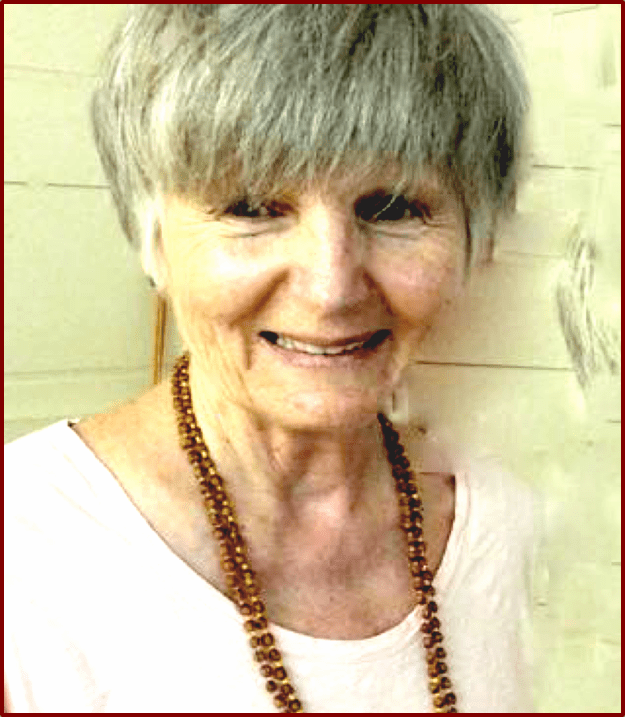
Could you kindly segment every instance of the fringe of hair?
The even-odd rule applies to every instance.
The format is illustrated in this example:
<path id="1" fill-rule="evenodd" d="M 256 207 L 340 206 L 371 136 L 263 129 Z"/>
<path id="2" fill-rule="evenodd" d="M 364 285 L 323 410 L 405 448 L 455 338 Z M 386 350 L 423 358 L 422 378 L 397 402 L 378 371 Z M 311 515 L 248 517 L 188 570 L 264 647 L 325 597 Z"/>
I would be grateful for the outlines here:
<path id="1" fill-rule="evenodd" d="M 130 14 L 112 41 L 92 104 L 92 120 L 97 147 L 128 239 L 140 247 L 148 273 L 156 272 L 153 245 L 159 234 L 159 198 L 167 193 L 200 200 L 215 208 L 231 201 L 240 192 L 268 193 L 338 171 L 354 171 L 358 177 L 394 162 L 399 169 L 393 189 L 398 192 L 416 179 L 426 166 L 438 169 L 457 192 L 466 209 L 473 242 L 491 239 L 496 215 L 509 205 L 517 184 L 529 94 L 514 42 L 503 22 L 485 5 L 261 5 L 131 5 Z"/>

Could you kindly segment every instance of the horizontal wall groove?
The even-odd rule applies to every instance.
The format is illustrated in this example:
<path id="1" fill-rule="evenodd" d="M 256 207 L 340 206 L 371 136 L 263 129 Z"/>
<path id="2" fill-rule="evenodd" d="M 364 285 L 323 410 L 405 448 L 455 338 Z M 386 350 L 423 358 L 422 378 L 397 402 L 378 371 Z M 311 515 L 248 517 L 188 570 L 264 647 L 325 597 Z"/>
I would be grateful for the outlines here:
<path id="1" fill-rule="evenodd" d="M 48 182 L 43 186 L 51 188 L 58 188 L 81 189 L 86 189 L 105 190 L 109 190 L 108 185 L 102 184 L 94 184 L 72 183 Z"/>
<path id="2" fill-rule="evenodd" d="M 560 10 L 552 9 L 551 12 L 554 16 L 559 15 L 569 14 L 588 11 L 589 10 L 593 10 L 599 8 L 599 4 L 591 4 L 583 7 L 567 8 Z"/>
<path id="3" fill-rule="evenodd" d="M 542 371 L 548 371 L 574 374 L 574 368 L 560 367 L 539 366 L 525 365 L 505 364 L 483 363 L 461 362 L 448 362 L 420 360 L 411 364 L 415 366 L 425 365 L 445 367 L 479 368 L 500 369 L 521 370 Z"/>
<path id="4" fill-rule="evenodd" d="M 558 164 L 536 163 L 531 163 L 531 167 L 537 169 L 577 170 L 584 171 L 596 171 L 597 167 L 586 165 L 564 164 L 566 163 Z"/>
<path id="5" fill-rule="evenodd" d="M 498 249 L 495 246 L 495 255 L 494 262 L 496 262 L 498 258 L 513 257 L 532 258 L 549 260 L 560 259 L 565 255 L 563 251 L 562 254 L 553 253 L 551 254 L 541 253 L 536 253 L 527 251 L 523 251 L 503 249 Z"/>
<path id="6" fill-rule="evenodd" d="M 17 186 L 30 187 L 38 191 L 49 188 L 74 189 L 100 190 L 110 190 L 109 186 L 104 184 L 69 183 L 55 182 L 50 182 L 31 180 L 5 180 L 4 182 L 5 186 Z"/>
<path id="7" fill-rule="evenodd" d="M 151 367 L 146 365 L 145 367 L 132 368 L 108 366 L 101 369 L 96 368 L 82 369 L 78 368 L 74 369 L 63 369 L 61 370 L 51 369 L 43 371 L 25 372 L 5 372 L 5 383 L 12 381 L 17 384 L 32 381 L 43 381 L 59 379 L 80 379 L 93 377 L 102 378 L 106 377 L 115 378 L 134 376 L 143 376 L 146 372 L 151 371 Z"/>
<path id="8" fill-rule="evenodd" d="M 35 65 L 29 65 L 6 63 L 5 62 L 4 67 L 5 70 L 28 73 L 46 75 L 55 75 L 67 77 L 74 77 L 90 79 L 96 79 L 97 75 L 93 73 L 82 72 L 63 68 L 46 67 Z"/>

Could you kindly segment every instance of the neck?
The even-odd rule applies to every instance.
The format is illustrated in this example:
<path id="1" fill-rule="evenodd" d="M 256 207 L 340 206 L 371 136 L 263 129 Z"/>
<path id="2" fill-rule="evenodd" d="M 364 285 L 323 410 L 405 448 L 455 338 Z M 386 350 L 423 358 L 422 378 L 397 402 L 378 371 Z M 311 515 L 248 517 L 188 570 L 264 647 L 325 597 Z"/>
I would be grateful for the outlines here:
<path id="1" fill-rule="evenodd" d="M 268 420 L 222 398 L 208 387 L 212 383 L 191 372 L 190 383 L 194 411 L 212 457 L 227 482 L 235 503 L 242 508 L 249 504 L 257 516 L 303 526 L 334 524 L 348 519 L 392 486 L 387 462 L 384 455 L 380 430 L 376 417 L 372 416 L 356 425 L 330 431 L 296 428 Z M 384 488 L 380 486 L 381 481 L 389 484 Z"/>

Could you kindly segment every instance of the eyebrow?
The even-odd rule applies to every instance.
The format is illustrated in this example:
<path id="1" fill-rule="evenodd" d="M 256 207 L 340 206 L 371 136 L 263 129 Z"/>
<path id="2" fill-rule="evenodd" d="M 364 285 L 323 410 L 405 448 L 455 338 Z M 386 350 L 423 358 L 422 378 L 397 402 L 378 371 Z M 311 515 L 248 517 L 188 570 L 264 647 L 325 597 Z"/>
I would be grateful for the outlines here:
<path id="1" fill-rule="evenodd" d="M 387 195 L 394 198 L 403 197 L 413 202 L 419 199 L 429 205 L 434 205 L 436 200 L 453 192 L 437 175 L 424 174 L 412 180 L 406 179 L 402 180 L 392 175 L 383 178 L 370 176 L 363 179 L 359 188 L 359 180 L 354 178 L 352 187 L 356 192 L 350 191 L 350 187 L 345 187 L 346 194 L 351 194 L 350 200 L 353 204 L 368 199 Z M 215 212 L 222 212 L 237 202 L 245 200 L 261 203 L 268 200 L 281 202 L 287 204 L 296 205 L 300 196 L 306 192 L 306 186 L 287 184 L 280 186 L 278 181 L 274 191 L 269 187 L 253 191 L 241 182 L 234 182 L 227 192 L 221 193 L 217 192 L 215 196 L 204 198 L 205 205 Z M 322 193 L 326 193 L 332 184 L 321 183 Z M 353 174 L 344 178 L 344 182 L 348 183 Z M 337 182 L 341 185 L 341 177 Z"/>

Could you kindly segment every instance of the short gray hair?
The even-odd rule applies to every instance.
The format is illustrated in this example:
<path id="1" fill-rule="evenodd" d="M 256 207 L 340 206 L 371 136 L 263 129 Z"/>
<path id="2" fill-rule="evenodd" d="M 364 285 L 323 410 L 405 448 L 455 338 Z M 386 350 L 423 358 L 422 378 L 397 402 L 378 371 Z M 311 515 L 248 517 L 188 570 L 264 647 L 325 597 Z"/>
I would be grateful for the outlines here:
<path id="1" fill-rule="evenodd" d="M 252 191 L 276 190 L 295 181 L 307 182 L 322 173 L 350 167 L 365 173 L 394 160 L 402 168 L 398 186 L 413 182 L 425 167 L 436 167 L 455 190 L 464 205 L 468 230 L 468 256 L 475 255 L 477 241 L 492 241 L 496 217 L 513 202 L 517 187 L 529 93 L 513 39 L 504 23 L 486 6 L 446 4 L 422 5 L 267 4 L 131 5 L 129 16 L 113 38 L 92 103 L 92 117 L 97 147 L 119 211 L 122 226 L 132 244 L 141 248 L 145 270 L 154 277 L 157 272 L 154 247 L 159 235 L 160 198 L 170 193 L 211 203 L 228 201 L 228 193 L 243 187 Z"/>

